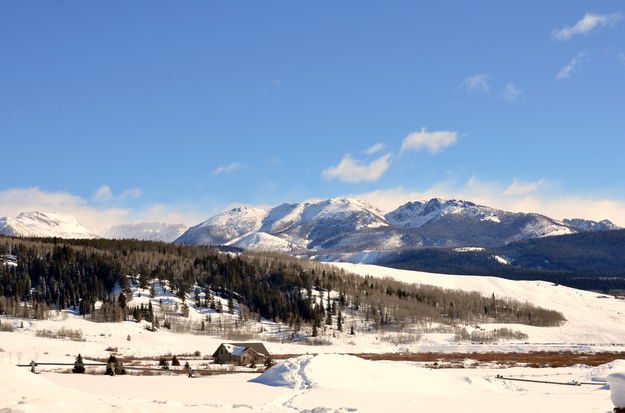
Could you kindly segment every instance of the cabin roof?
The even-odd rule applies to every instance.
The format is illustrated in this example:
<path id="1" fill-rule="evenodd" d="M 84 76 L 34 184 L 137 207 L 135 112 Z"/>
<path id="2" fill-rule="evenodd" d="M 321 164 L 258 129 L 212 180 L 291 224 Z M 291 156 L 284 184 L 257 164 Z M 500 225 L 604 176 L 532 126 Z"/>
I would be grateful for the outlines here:
<path id="1" fill-rule="evenodd" d="M 265 347 L 263 343 L 257 342 L 252 342 L 250 343 L 222 343 L 219 347 L 223 346 L 231 355 L 238 356 L 242 355 L 248 348 L 263 356 L 269 356 L 269 353 Z M 213 356 L 218 352 L 216 350 Z"/>

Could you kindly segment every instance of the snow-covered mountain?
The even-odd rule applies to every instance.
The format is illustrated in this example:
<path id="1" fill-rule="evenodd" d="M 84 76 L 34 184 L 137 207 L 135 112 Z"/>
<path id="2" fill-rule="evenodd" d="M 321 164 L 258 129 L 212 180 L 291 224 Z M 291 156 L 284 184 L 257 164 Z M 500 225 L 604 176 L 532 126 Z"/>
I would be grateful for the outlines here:
<path id="1" fill-rule="evenodd" d="M 513 213 L 461 200 L 444 200 L 436 198 L 427 201 L 410 202 L 385 215 L 389 223 L 400 228 L 414 228 L 416 233 L 425 239 L 422 245 L 453 246 L 470 246 L 475 245 L 482 246 L 499 245 L 509 242 L 523 239 L 575 233 L 579 231 L 564 223 L 540 214 L 530 213 Z"/>
<path id="2" fill-rule="evenodd" d="M 15 218 L 5 217 L 0 219 L 0 234 L 11 236 L 34 237 L 83 238 L 98 238 L 98 235 L 79 223 L 75 217 L 63 215 L 52 212 L 42 212 L 32 211 L 21 213 Z"/>
<path id="3" fill-rule="evenodd" d="M 595 231 L 614 230 L 621 229 L 609 220 L 605 219 L 600 221 L 595 221 L 576 218 L 574 219 L 564 219 L 563 222 L 569 226 L 578 230 L 588 232 Z"/>
<path id="4" fill-rule="evenodd" d="M 574 233 L 579 231 L 561 222 L 539 214 L 513 213 L 475 204 L 467 201 L 433 199 L 421 202 L 410 202 L 385 215 L 377 208 L 360 200 L 336 198 L 326 200 L 287 204 L 265 209 L 244 207 L 234 208 L 191 228 L 176 241 L 181 243 L 211 245 L 221 244 L 255 250 L 279 251 L 283 252 L 393 250 L 405 247 L 424 246 L 492 246 L 523 239 Z"/>
<path id="5" fill-rule="evenodd" d="M 324 249 L 341 247 L 353 234 L 370 229 L 388 226 L 382 211 L 363 201 L 341 198 L 319 201 L 309 201 L 301 203 L 285 204 L 266 209 L 243 207 L 235 208 L 215 216 L 200 224 L 191 228 L 175 242 L 192 244 L 213 245 L 222 244 L 245 248 L 283 251 Z"/>
<path id="6" fill-rule="evenodd" d="M 253 208 L 244 206 L 235 208 L 214 216 L 198 225 L 189 228 L 176 242 L 197 245 L 222 245 L 242 236 L 258 230 L 264 218 L 267 214 L 267 209 Z"/>
<path id="7" fill-rule="evenodd" d="M 122 239 L 132 239 L 156 241 L 172 242 L 181 236 L 188 228 L 188 227 L 182 224 L 150 223 L 133 223 L 129 224 L 123 224 L 114 226 L 106 233 L 107 238 Z"/>

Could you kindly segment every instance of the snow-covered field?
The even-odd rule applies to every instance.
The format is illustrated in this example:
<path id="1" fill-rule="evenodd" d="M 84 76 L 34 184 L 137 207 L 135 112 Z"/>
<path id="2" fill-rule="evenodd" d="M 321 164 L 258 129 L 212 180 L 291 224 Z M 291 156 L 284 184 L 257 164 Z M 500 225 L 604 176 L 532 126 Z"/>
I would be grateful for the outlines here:
<path id="1" fill-rule="evenodd" d="M 393 362 L 373 362 L 346 355 L 317 355 L 290 359 L 260 375 L 240 374 L 191 378 L 180 376 L 128 376 L 80 375 L 51 373 L 35 374 L 0 361 L 0 412 L 75 412 L 88 410 L 94 412 L 338 412 L 500 412 L 609 412 L 612 408 L 609 386 L 586 384 L 575 386 L 507 381 L 496 378 L 497 374 L 565 383 L 575 380 L 581 383 L 604 382 L 608 374 L 625 369 L 625 363 L 619 361 L 593 368 L 581 366 L 555 369 L 450 369 L 430 370 L 417 365 Z"/>
<path id="2" fill-rule="evenodd" d="M 154 332 L 145 329 L 146 322 L 94 323 L 70 312 L 63 312 L 49 320 L 0 319 L 14 327 L 14 332 L 0 332 L 0 412 L 66 412 L 90 410 L 128 412 L 227 411 L 378 412 L 383 411 L 404 412 L 421 411 L 520 412 L 609 412 L 612 407 L 609 388 L 603 385 L 568 386 L 499 380 L 496 375 L 531 377 L 547 381 L 570 382 L 605 381 L 610 372 L 625 371 L 625 362 L 617 361 L 598 367 L 577 366 L 557 369 L 516 367 L 504 369 L 492 364 L 472 369 L 429 369 L 421 362 L 366 361 L 343 353 L 532 351 L 536 350 L 613 351 L 625 349 L 624 300 L 543 282 L 513 281 L 493 277 L 457 276 L 398 270 L 375 266 L 340 263 L 338 267 L 360 274 L 480 292 L 485 295 L 512 298 L 562 312 L 568 321 L 561 327 L 534 327 L 522 325 L 483 325 L 479 328 L 491 329 L 503 326 L 524 332 L 528 339 L 490 344 L 456 342 L 451 332 L 422 332 L 416 340 L 399 343 L 389 339 L 389 333 L 360 331 L 355 335 L 328 329 L 323 337 L 328 344 L 312 346 L 295 341 L 277 340 L 284 326 L 265 320 L 249 322 L 249 328 L 260 331 L 271 354 L 304 354 L 274 367 L 263 375 L 251 372 L 191 378 L 184 375 L 118 376 L 61 374 L 57 367 L 39 366 L 37 375 L 15 365 L 34 361 L 72 363 L 79 352 L 86 360 L 108 357 L 112 349 L 123 358 L 140 357 L 157 359 L 160 355 L 201 353 L 189 360 L 193 369 L 215 369 L 202 357 L 212 354 L 225 339 L 216 336 L 174 332 L 164 329 Z M 182 301 L 158 285 L 153 298 L 148 290 L 135 289 L 130 305 L 152 302 L 156 311 L 181 312 Z M 228 325 L 238 320 L 237 310 L 228 315 L 226 300 L 220 299 L 224 313 L 194 305 L 191 295 L 187 299 L 190 320 L 196 323 L 210 316 L 213 324 Z M 83 341 L 72 341 L 37 336 L 37 330 L 57 331 L 61 328 L 79 330 Z"/>

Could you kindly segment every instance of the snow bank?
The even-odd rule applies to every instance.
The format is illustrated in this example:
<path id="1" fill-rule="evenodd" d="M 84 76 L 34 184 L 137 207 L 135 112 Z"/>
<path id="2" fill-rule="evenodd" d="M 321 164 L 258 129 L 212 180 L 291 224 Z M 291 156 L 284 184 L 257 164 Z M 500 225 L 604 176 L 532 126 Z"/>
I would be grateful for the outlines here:
<path id="1" fill-rule="evenodd" d="M 619 373 L 614 373 L 609 375 L 607 379 L 610 386 L 611 395 L 611 399 L 615 406 L 621 408 L 625 408 L 625 373 L 621 372 Z"/>
<path id="2" fill-rule="evenodd" d="M 431 370 L 404 364 L 390 362 L 368 361 L 355 356 L 336 354 L 323 354 L 321 355 L 307 355 L 286 360 L 270 369 L 257 378 L 250 381 L 272 386 L 282 386 L 297 389 L 328 388 L 346 390 L 434 394 L 447 392 L 454 387 L 466 387 L 471 383 L 463 377 L 452 378 L 436 374 Z"/>

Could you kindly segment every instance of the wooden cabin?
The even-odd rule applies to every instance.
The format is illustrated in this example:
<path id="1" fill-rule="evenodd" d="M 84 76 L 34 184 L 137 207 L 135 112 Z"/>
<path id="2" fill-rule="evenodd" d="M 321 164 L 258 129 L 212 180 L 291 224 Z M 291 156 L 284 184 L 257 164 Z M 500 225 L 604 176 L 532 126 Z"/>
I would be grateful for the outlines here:
<path id="1" fill-rule="evenodd" d="M 231 363 L 241 365 L 249 365 L 253 359 L 258 364 L 263 364 L 268 356 L 269 358 L 269 353 L 263 343 L 222 343 L 213 354 L 214 362 L 218 364 L 226 364 Z"/>

